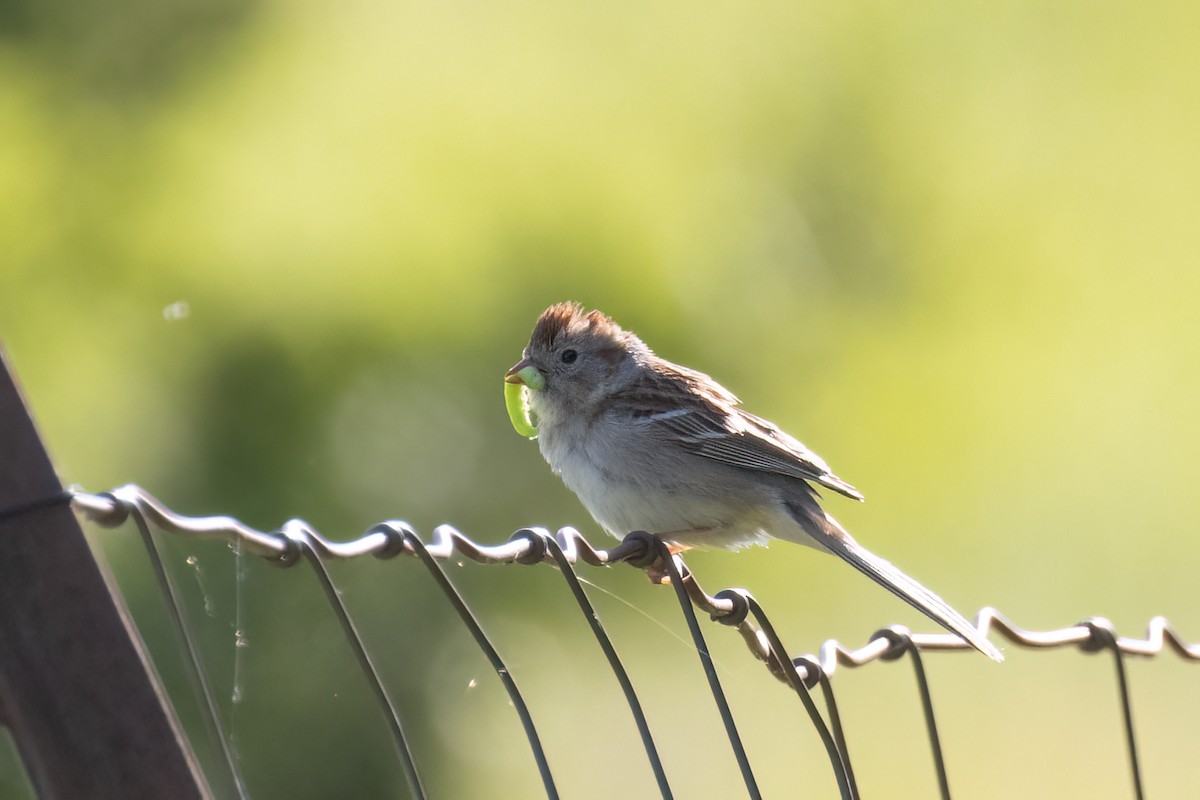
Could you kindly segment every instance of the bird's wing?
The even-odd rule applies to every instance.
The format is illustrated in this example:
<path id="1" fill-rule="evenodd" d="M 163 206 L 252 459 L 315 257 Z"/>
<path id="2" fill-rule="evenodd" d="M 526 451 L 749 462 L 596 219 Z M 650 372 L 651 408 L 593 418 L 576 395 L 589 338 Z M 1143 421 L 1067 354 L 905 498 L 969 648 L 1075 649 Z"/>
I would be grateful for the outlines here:
<path id="1" fill-rule="evenodd" d="M 856 488 L 834 475 L 824 461 L 801 443 L 768 421 L 738 409 L 737 398 L 704 375 L 670 365 L 670 369 L 656 369 L 655 380 L 625 397 L 641 406 L 633 411 L 640 424 L 695 454 L 741 468 L 775 473 L 814 482 L 854 499 L 862 500 L 863 496 Z"/>

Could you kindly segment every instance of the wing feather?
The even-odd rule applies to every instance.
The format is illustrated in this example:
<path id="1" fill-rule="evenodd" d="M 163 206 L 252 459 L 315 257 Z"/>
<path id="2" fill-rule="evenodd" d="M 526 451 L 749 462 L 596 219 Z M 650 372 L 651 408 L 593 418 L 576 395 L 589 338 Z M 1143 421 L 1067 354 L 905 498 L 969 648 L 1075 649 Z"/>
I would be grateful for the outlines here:
<path id="1" fill-rule="evenodd" d="M 677 443 L 694 454 L 741 468 L 780 474 L 813 482 L 859 501 L 864 497 L 855 487 L 834 475 L 824 461 L 800 442 L 770 422 L 737 408 L 738 399 L 705 375 L 662 362 L 655 371 L 652 380 L 628 390 L 613 400 L 631 407 L 629 412 L 641 425 Z"/>

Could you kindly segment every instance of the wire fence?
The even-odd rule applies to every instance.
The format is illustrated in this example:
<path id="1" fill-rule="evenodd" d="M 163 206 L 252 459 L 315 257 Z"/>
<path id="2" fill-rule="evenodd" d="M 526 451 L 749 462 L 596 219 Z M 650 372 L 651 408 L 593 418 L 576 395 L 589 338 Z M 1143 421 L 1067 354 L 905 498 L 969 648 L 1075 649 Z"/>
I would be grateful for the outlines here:
<path id="1" fill-rule="evenodd" d="M 913 668 L 941 798 L 952 796 L 922 654 L 969 649 L 967 642 L 950 633 L 914 633 L 901 626 L 884 627 L 857 650 L 830 639 L 814 654 L 791 657 L 762 605 L 745 589 L 731 588 L 708 594 L 682 559 L 654 536 L 636 531 L 610 549 L 596 549 L 576 530 L 565 527 L 554 534 L 539 528 L 518 529 L 505 543 L 482 546 L 447 524 L 436 528 L 428 544 L 404 521 L 381 522 L 349 542 L 328 540 L 303 520 L 291 520 L 275 531 L 258 531 L 230 517 L 187 517 L 174 512 L 135 485 L 100 494 L 73 492 L 68 496 L 76 512 L 104 527 L 116 527 L 133 520 L 148 553 L 208 729 L 239 798 L 249 795 L 195 637 L 187 625 L 178 589 L 151 532 L 156 529 L 184 537 L 219 539 L 282 568 L 305 563 L 322 588 L 390 730 L 396 756 L 413 798 L 429 796 L 397 704 L 393 701 L 327 569 L 327 561 L 368 556 L 386 560 L 403 555 L 419 560 L 500 678 L 523 728 L 547 798 L 558 798 L 559 791 L 534 720 L 514 676 L 466 600 L 449 579 L 440 562 L 461 556 L 483 564 L 554 564 L 590 628 L 624 694 L 661 797 L 674 796 L 639 696 L 577 573 L 577 565 L 605 566 L 623 563 L 667 578 L 674 591 L 747 792 L 752 799 L 762 795 L 704 636 L 700 615 L 738 632 L 750 651 L 801 703 L 822 743 L 841 798 L 860 797 L 832 682 L 839 669 L 908 657 Z M 1163 617 L 1152 618 L 1144 640 L 1118 636 L 1109 620 L 1096 617 L 1056 631 L 1031 631 L 1020 628 L 993 608 L 982 609 L 976 623 L 985 634 L 995 633 L 1014 645 L 1031 649 L 1070 648 L 1112 654 L 1133 796 L 1143 798 L 1143 782 L 1134 728 L 1125 658 L 1155 656 L 1169 649 L 1188 662 L 1200 662 L 1200 643 L 1186 643 Z"/>

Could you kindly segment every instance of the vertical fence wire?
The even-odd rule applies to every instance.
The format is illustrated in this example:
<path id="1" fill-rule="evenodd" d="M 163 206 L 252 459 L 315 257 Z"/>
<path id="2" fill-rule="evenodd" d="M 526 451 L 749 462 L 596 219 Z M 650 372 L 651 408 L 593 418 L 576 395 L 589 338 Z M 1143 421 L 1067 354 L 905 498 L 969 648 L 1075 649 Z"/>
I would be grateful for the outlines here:
<path id="1" fill-rule="evenodd" d="M 885 660 L 897 659 L 906 654 L 910 657 L 913 667 L 937 779 L 940 797 L 944 800 L 951 798 L 944 756 L 936 721 L 927 677 L 919 649 L 914 643 L 910 632 L 902 626 L 889 626 L 875 635 L 886 637 L 892 644 L 892 648 L 888 655 L 884 656 Z"/>
<path id="2" fill-rule="evenodd" d="M 191 628 L 186 621 L 182 602 L 176 586 L 164 564 L 156 542 L 147 522 L 139 508 L 133 507 L 131 513 L 145 547 L 172 622 L 172 630 L 185 656 L 185 671 L 198 701 L 205 727 L 221 755 L 237 796 L 243 800 L 249 797 L 238 762 L 223 724 L 212 687 Z"/>
<path id="3" fill-rule="evenodd" d="M 711 656 L 684 583 L 682 571 L 675 557 L 661 541 L 650 536 L 652 544 L 647 549 L 658 556 L 667 571 L 693 640 L 739 768 L 749 796 L 755 800 L 760 800 L 761 794 L 729 705 L 718 676 Z"/>
<path id="4" fill-rule="evenodd" d="M 1113 654 L 1115 671 L 1123 717 L 1124 731 L 1135 798 L 1143 800 L 1144 796 L 1142 778 L 1135 737 L 1130 696 L 1122 651 L 1117 645 L 1117 639 L 1111 622 L 1107 619 L 1096 617 L 1081 623 L 1091 631 L 1092 643 L 1087 647 L 1097 649 L 1107 649 Z"/>
<path id="5" fill-rule="evenodd" d="M 932 703 L 931 694 L 921 655 L 918 649 L 909 642 L 906 650 L 910 658 L 918 685 L 926 724 L 936 771 L 940 794 L 943 800 L 950 800 L 951 796 L 944 756 Z"/>
<path id="6" fill-rule="evenodd" d="M 830 726 L 836 744 L 841 754 L 841 758 L 849 788 L 854 798 L 859 798 L 857 785 L 848 750 L 832 684 L 826 672 L 816 662 L 809 662 L 814 668 L 813 674 L 815 674 L 821 688 L 830 720 Z"/>
<path id="7" fill-rule="evenodd" d="M 540 739 L 527 705 L 509 670 L 464 599 L 458 592 L 424 544 L 412 531 L 404 530 L 404 541 L 406 548 L 411 548 L 440 588 L 489 660 L 505 687 L 519 716 L 535 760 L 548 800 L 558 800 L 559 795 Z"/>
<path id="8" fill-rule="evenodd" d="M 425 800 L 427 795 L 401 722 L 398 709 L 387 691 L 354 623 L 314 543 L 314 537 L 305 530 L 294 530 L 288 532 L 291 540 L 296 543 L 319 583 L 342 629 L 344 636 L 363 672 L 379 705 L 385 710 L 388 725 L 407 784 L 414 798 Z"/>
<path id="9" fill-rule="evenodd" d="M 611 641 L 569 561 L 558 542 L 543 531 L 531 532 L 544 550 L 550 554 L 572 593 L 617 678 L 633 716 L 660 793 L 664 800 L 671 800 L 673 795 L 641 704 L 630 679 Z"/>
<path id="10" fill-rule="evenodd" d="M 833 769 L 841 797 L 845 800 L 854 800 L 857 793 L 851 782 L 848 758 L 835 740 L 811 697 L 809 688 L 794 667 L 782 642 L 768 616 L 754 597 L 746 590 L 726 590 L 717 594 L 717 598 L 737 596 L 755 620 L 766 639 L 778 670 L 783 674 L 785 680 L 797 695 L 806 709 L 812 724 L 822 741 Z"/>

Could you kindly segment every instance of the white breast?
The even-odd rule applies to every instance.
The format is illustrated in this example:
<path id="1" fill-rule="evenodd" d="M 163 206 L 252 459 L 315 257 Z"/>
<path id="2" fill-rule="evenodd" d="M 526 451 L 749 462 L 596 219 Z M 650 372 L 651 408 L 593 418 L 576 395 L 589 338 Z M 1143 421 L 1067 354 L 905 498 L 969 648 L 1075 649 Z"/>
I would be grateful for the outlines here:
<path id="1" fill-rule="evenodd" d="M 736 547 L 765 542 L 767 536 L 762 506 L 723 479 L 721 465 L 700 460 L 690 465 L 689 476 L 682 476 L 678 459 L 687 455 L 662 449 L 662 443 L 650 441 L 628 426 L 606 429 L 603 421 L 597 422 L 592 429 L 569 433 L 560 426 L 541 422 L 538 444 L 545 459 L 606 531 L 619 538 L 633 530 L 646 530 L 679 544 Z"/>

